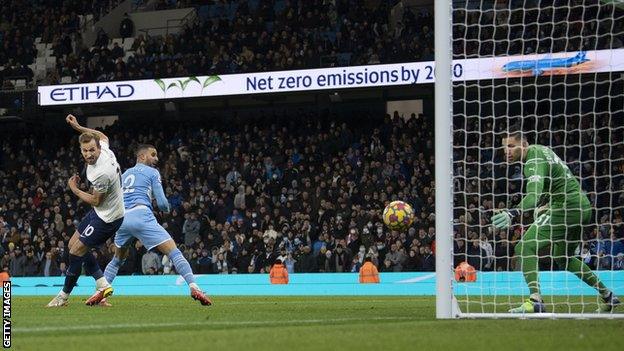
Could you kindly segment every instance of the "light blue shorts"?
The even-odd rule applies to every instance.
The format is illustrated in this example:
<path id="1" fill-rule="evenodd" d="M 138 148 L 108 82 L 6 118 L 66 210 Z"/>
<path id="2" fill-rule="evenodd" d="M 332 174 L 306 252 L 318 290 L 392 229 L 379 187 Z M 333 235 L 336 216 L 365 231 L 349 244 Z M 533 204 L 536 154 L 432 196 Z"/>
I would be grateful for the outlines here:
<path id="1" fill-rule="evenodd" d="M 125 211 L 123 222 L 115 236 L 114 242 L 117 247 L 121 248 L 130 244 L 130 240 L 133 238 L 139 239 L 148 251 L 163 243 L 172 239 L 170 235 L 157 221 L 151 210 L 147 206 L 139 205 Z"/>

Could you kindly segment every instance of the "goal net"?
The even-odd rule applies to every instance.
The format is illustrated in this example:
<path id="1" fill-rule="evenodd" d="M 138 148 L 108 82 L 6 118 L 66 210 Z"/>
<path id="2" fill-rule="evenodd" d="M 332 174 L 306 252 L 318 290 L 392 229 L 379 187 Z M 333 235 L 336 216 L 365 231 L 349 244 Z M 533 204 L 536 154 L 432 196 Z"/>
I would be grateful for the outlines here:
<path id="1" fill-rule="evenodd" d="M 588 266 L 605 286 L 616 295 L 624 296 L 624 226 L 621 221 L 624 210 L 624 22 L 624 9 L 620 1 L 576 0 L 452 0 L 452 34 L 453 70 L 460 69 L 462 79 L 454 79 L 452 87 L 453 256 L 453 270 L 463 262 L 477 270 L 473 277 L 467 265 L 453 272 L 454 317 L 541 317 L 620 318 L 623 308 L 597 313 L 603 301 L 595 286 L 590 286 L 577 276 L 587 274 L 583 267 Z M 536 150 L 534 162 L 544 162 L 547 175 L 529 176 L 525 162 L 532 155 L 520 153 L 520 160 L 507 160 L 502 138 L 508 138 L 511 125 L 520 127 L 520 144 L 524 139 L 530 145 L 543 145 L 557 155 L 544 160 Z M 536 187 L 529 185 L 533 181 L 543 183 L 536 205 L 546 205 L 549 209 L 541 213 L 526 209 L 517 215 L 511 211 L 509 227 L 496 228 L 491 218 L 497 213 L 518 209 L 521 199 Z M 531 294 L 527 280 L 534 286 L 538 283 L 545 313 L 509 313 L 510 309 L 521 307 Z M 579 205 L 582 196 L 589 198 L 591 212 L 567 210 Z M 581 185 L 583 195 L 573 198 L 575 180 Z M 537 273 L 537 281 L 532 280 L 530 272 Z"/>

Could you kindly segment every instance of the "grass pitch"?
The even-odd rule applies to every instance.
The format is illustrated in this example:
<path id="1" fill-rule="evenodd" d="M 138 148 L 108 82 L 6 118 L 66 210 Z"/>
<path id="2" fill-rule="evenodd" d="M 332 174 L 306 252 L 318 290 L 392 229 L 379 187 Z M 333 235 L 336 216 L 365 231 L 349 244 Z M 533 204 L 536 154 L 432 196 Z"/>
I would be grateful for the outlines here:
<path id="1" fill-rule="evenodd" d="M 12 348 L 16 350 L 104 350 L 109 351 L 132 350 L 315 350 L 467 350 L 478 349 L 501 350 L 622 350 L 624 346 L 624 320 L 435 320 L 435 298 L 428 297 L 215 297 L 213 306 L 207 308 L 186 297 L 135 297 L 119 296 L 111 298 L 112 308 L 83 306 L 84 297 L 72 296 L 69 307 L 49 309 L 43 307 L 51 297 L 13 297 L 12 301 Z"/>

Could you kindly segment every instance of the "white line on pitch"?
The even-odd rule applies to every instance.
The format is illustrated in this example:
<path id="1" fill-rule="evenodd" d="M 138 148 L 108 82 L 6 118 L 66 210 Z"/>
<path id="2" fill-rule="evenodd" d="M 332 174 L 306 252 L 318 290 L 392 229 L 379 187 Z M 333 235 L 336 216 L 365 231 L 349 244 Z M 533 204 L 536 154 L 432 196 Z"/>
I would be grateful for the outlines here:
<path id="1" fill-rule="evenodd" d="M 14 328 L 13 331 L 19 333 L 59 332 L 64 331 L 95 330 L 118 329 L 133 329 L 150 328 L 167 327 L 190 326 L 248 326 L 263 325 L 272 326 L 278 324 L 287 326 L 294 325 L 303 325 L 305 324 L 347 322 L 354 321 L 361 321 L 363 318 L 336 318 L 332 319 L 311 319 L 293 320 L 287 321 L 283 320 L 275 321 L 241 321 L 237 322 L 233 321 L 198 322 L 190 323 L 184 322 L 162 323 L 117 324 L 111 325 L 81 325 L 61 327 L 44 327 L 22 328 Z M 413 317 L 367 317 L 366 320 L 381 321 L 396 321 L 413 320 L 418 319 Z"/>

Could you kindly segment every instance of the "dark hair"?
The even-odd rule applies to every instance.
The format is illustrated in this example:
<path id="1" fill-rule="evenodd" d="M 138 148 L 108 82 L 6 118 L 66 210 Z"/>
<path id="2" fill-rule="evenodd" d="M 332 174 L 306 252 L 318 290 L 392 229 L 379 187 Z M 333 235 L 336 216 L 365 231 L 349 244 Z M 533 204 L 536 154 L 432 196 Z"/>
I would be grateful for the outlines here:
<path id="1" fill-rule="evenodd" d="M 372 262 L 372 260 L 371 256 L 367 255 L 364 260 L 366 262 Z"/>
<path id="2" fill-rule="evenodd" d="M 156 149 L 155 146 L 154 146 L 150 144 L 139 144 L 136 149 L 135 155 L 138 157 L 139 154 L 144 151 L 151 148 Z"/>
<path id="3" fill-rule="evenodd" d="M 282 264 L 282 263 L 281 259 L 276 259 L 274 263 L 275 264 Z"/>
<path id="4" fill-rule="evenodd" d="M 510 137 L 521 140 L 527 140 L 526 134 L 524 133 L 523 132 L 520 122 L 516 122 L 512 124 L 511 124 L 508 129 L 508 137 Z"/>

